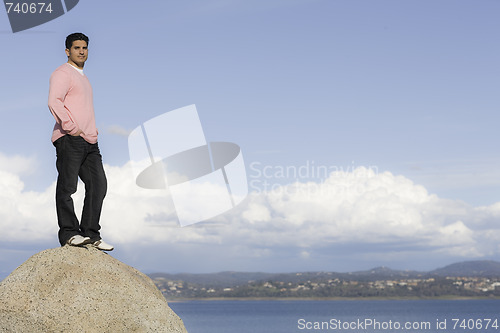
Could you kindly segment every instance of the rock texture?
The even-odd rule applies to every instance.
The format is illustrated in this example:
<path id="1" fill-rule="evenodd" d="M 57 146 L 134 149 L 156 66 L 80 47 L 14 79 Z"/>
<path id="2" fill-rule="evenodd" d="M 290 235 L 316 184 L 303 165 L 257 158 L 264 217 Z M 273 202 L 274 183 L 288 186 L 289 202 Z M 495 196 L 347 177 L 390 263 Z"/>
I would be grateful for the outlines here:
<path id="1" fill-rule="evenodd" d="M 10 274 L 7 278 L 0 283 L 0 332 L 100 332 L 172 332 L 187 333 L 182 320 L 169 308 L 165 299 L 150 278 L 135 269 L 92 247 L 77 247 L 65 246 L 59 248 L 46 250 L 34 255 Z"/>

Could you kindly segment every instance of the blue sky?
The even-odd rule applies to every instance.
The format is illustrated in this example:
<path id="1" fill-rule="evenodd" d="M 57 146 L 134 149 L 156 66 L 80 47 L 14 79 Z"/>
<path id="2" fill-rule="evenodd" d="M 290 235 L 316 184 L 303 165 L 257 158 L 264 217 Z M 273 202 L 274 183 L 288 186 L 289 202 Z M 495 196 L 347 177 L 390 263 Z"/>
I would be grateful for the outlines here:
<path id="1" fill-rule="evenodd" d="M 49 76 L 56 67 L 65 62 L 64 39 L 70 32 L 81 31 L 90 36 L 89 59 L 84 69 L 93 86 L 100 146 L 110 183 L 103 215 L 103 237 L 116 245 L 115 257 L 145 272 L 161 271 L 170 272 L 348 270 L 366 269 L 380 265 L 404 269 L 431 269 L 460 260 L 499 259 L 500 173 L 498 114 L 500 3 L 496 1 L 440 1 L 274 0 L 124 1 L 111 4 L 92 0 L 82 0 L 72 11 L 46 24 L 13 35 L 6 14 L 0 13 L 1 60 L 0 65 L 0 111 L 3 119 L 0 134 L 0 197 L 0 225 L 7 231 L 0 247 L 0 277 L 5 276 L 35 252 L 57 246 L 53 193 L 56 175 L 54 149 L 50 142 L 53 119 L 46 106 Z M 216 219 L 218 226 L 177 227 L 166 221 L 161 199 L 152 192 L 133 192 L 128 165 L 127 132 L 159 114 L 195 103 L 208 141 L 233 141 L 241 146 L 252 193 L 244 204 Z M 318 178 L 311 174 L 315 167 L 339 172 Z M 291 171 L 300 169 L 308 171 L 296 179 Z M 264 181 L 274 187 L 272 193 L 264 191 Z"/>

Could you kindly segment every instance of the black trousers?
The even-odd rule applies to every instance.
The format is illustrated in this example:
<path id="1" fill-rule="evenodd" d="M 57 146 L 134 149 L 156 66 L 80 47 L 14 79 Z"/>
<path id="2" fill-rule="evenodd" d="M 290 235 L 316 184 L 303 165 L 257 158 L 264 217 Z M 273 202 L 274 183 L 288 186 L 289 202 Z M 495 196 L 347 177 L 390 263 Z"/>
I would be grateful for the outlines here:
<path id="1" fill-rule="evenodd" d="M 101 239 L 99 231 L 101 227 L 99 223 L 103 202 L 107 189 L 107 181 L 103 167 L 101 155 L 97 144 L 90 144 L 79 136 L 64 135 L 53 143 L 56 148 L 56 152 L 57 156 L 56 165 L 58 172 L 56 191 L 56 208 L 59 227 L 58 237 L 61 245 L 65 245 L 68 240 L 73 236 L 78 234 L 83 236 L 90 237 L 93 242 Z M 78 176 L 82 180 L 85 185 L 85 196 L 81 219 L 79 223 L 74 210 L 74 204 L 71 195 L 76 192 L 78 183 Z"/>

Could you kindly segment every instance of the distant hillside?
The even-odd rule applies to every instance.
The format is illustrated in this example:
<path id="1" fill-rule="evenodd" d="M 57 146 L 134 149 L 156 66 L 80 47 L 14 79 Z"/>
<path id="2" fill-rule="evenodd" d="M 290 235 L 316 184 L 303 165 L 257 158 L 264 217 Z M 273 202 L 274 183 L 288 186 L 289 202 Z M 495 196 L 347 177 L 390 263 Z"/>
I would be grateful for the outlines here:
<path id="1" fill-rule="evenodd" d="M 351 277 L 350 280 L 365 281 L 369 281 L 394 278 L 394 279 L 409 278 L 419 278 L 428 274 L 427 272 L 421 272 L 409 270 L 394 270 L 384 266 L 381 267 L 377 267 L 369 270 L 364 271 L 360 271 L 349 273 L 348 272 L 348 276 Z"/>
<path id="2" fill-rule="evenodd" d="M 442 277 L 457 277 L 461 276 L 474 277 L 500 277 L 500 262 L 494 261 L 467 261 L 449 265 L 445 267 L 426 272 L 411 271 L 405 270 L 395 270 L 385 267 L 377 267 L 369 270 L 345 273 L 333 272 L 306 272 L 284 273 L 242 272 L 235 272 L 231 271 L 214 273 L 199 274 L 183 273 L 177 274 L 157 273 L 148 275 L 153 279 L 161 278 L 172 281 L 182 281 L 193 284 L 202 285 L 209 287 L 232 287 L 245 284 L 251 281 L 259 282 L 262 281 L 285 281 L 293 283 L 298 283 L 310 281 L 313 282 L 323 281 L 325 279 L 340 279 L 346 281 L 372 281 L 392 279 L 407 279 L 429 277 L 435 276 Z"/>
<path id="3" fill-rule="evenodd" d="M 168 300 L 183 299 L 232 298 L 353 298 L 436 298 L 444 297 L 449 298 L 500 298 L 500 263 L 493 261 L 468 261 L 454 264 L 428 272 L 393 270 L 386 267 L 377 267 L 369 270 L 345 273 L 331 272 L 262 273 L 240 272 L 224 272 L 209 274 L 165 274 L 159 273 L 150 275 L 156 285 Z"/>
<path id="4" fill-rule="evenodd" d="M 187 283 L 204 285 L 208 287 L 237 286 L 241 284 L 245 284 L 251 281 L 259 281 L 269 279 L 276 275 L 272 273 L 250 272 L 236 272 L 228 271 L 226 272 L 200 274 L 183 273 L 175 274 L 160 273 L 148 274 L 153 280 L 160 278 L 173 281 L 183 281 Z"/>
<path id="5" fill-rule="evenodd" d="M 492 261 L 466 261 L 452 264 L 429 272 L 430 274 L 440 276 L 447 276 L 454 277 L 463 276 L 486 277 L 500 277 L 500 262 Z"/>

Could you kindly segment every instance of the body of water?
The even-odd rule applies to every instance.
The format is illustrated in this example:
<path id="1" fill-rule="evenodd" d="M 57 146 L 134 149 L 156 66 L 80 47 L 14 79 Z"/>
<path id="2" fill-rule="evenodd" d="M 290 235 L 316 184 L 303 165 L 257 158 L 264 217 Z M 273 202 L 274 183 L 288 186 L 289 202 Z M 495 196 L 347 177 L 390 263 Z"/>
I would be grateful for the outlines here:
<path id="1" fill-rule="evenodd" d="M 500 300 L 396 300 L 314 301 L 196 301 L 172 302 L 168 305 L 181 317 L 189 333 L 280 333 L 303 332 L 427 332 L 500 332 Z"/>

